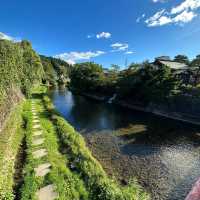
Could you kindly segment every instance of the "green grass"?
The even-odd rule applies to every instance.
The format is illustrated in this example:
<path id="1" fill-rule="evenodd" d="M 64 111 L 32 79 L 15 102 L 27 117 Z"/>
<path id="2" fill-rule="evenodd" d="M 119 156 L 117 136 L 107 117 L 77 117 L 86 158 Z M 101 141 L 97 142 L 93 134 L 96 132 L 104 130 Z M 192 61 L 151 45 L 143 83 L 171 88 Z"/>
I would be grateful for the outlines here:
<path id="1" fill-rule="evenodd" d="M 43 94 L 47 92 L 47 86 L 45 85 L 36 85 L 32 87 L 31 92 L 33 94 Z"/>
<path id="2" fill-rule="evenodd" d="M 52 118 L 54 122 L 60 141 L 63 147 L 67 149 L 67 153 L 65 155 L 69 161 L 68 166 L 73 165 L 75 169 L 76 173 L 78 173 L 84 181 L 88 191 L 89 191 L 89 199 L 94 200 L 92 199 L 99 200 L 145 200 L 150 199 L 149 195 L 145 193 L 139 185 L 135 181 L 131 181 L 128 186 L 124 187 L 120 185 L 115 181 L 110 179 L 107 175 L 98 161 L 94 158 L 89 150 L 86 146 L 84 139 L 80 134 L 76 132 L 72 126 L 64 119 L 57 114 L 49 98 L 46 95 L 43 99 L 46 107 L 49 112 L 53 114 Z"/>
<path id="3" fill-rule="evenodd" d="M 54 127 L 52 123 L 48 118 L 48 114 L 43 108 L 41 102 L 37 99 L 37 109 L 40 114 L 40 121 L 45 139 L 45 143 L 39 147 L 47 148 L 48 154 L 45 158 L 41 159 L 34 159 L 32 155 L 33 151 L 38 148 L 32 146 L 32 133 L 33 135 L 32 126 L 32 115 L 30 111 L 30 101 L 27 105 L 27 108 L 25 112 L 26 120 L 27 124 L 26 129 L 27 145 L 28 149 L 27 154 L 28 152 L 27 163 L 25 169 L 25 177 L 24 184 L 22 190 L 21 196 L 21 200 L 25 200 L 29 199 L 31 200 L 35 200 L 36 198 L 35 194 L 37 190 L 44 186 L 48 184 L 53 184 L 56 186 L 56 190 L 59 195 L 58 200 L 67 200 L 65 199 L 74 200 L 80 200 L 78 199 L 87 200 L 88 198 L 88 193 L 85 187 L 84 182 L 80 179 L 78 174 L 72 172 L 66 167 L 68 160 L 64 156 L 59 153 L 58 148 L 59 148 L 57 138 Z M 49 162 L 52 166 L 51 171 L 46 177 L 40 178 L 35 176 L 34 168 L 40 164 L 45 162 Z"/>
<path id="4" fill-rule="evenodd" d="M 3 200 L 13 200 L 14 198 L 13 190 L 14 182 L 14 174 L 15 170 L 14 167 L 16 156 L 18 152 L 20 144 L 21 144 L 24 134 L 22 127 L 22 109 L 23 105 L 21 104 L 20 104 L 13 109 L 8 118 L 5 125 L 3 130 L 0 133 L 0 186 L 0 199 Z"/>

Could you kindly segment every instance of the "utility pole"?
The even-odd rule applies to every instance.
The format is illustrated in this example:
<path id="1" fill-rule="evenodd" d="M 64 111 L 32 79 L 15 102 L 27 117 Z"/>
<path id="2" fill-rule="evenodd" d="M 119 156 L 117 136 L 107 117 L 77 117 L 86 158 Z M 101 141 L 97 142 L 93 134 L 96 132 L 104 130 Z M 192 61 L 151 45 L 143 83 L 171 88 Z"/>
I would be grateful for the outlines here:
<path id="1" fill-rule="evenodd" d="M 125 62 L 125 68 L 129 67 L 128 66 L 128 59 L 126 57 Z"/>

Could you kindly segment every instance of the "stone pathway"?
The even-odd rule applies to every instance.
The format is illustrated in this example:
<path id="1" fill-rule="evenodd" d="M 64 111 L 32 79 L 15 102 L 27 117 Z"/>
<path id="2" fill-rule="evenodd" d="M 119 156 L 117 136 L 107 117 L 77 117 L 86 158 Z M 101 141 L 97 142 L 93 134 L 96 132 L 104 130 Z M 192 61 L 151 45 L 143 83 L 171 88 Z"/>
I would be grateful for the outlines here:
<path id="1" fill-rule="evenodd" d="M 34 147 L 35 146 L 40 145 L 44 143 L 44 139 L 42 138 L 38 138 L 40 139 L 34 139 L 33 142 Z"/>
<path id="2" fill-rule="evenodd" d="M 41 150 L 37 150 L 33 152 L 33 157 L 36 159 L 41 158 L 47 155 L 47 150 L 45 149 L 39 149 Z"/>
<path id="3" fill-rule="evenodd" d="M 32 106 L 33 124 L 33 137 L 32 145 L 36 147 L 44 143 L 46 139 L 42 138 L 34 138 L 40 136 L 42 137 L 43 133 L 38 116 L 37 115 L 37 110 L 35 107 L 35 102 L 32 102 Z M 57 198 L 58 196 L 58 195 L 55 191 L 55 185 L 54 187 L 53 183 L 42 188 L 36 192 L 36 197 L 37 195 L 38 200 L 53 200 Z M 47 162 L 48 163 L 41 164 L 39 165 L 35 168 L 34 169 L 36 176 L 41 177 L 43 177 L 48 174 L 51 170 L 51 164 Z M 46 149 L 44 148 L 40 149 L 33 152 L 33 156 L 35 159 L 39 159 L 47 155 L 48 154 Z"/>
<path id="4" fill-rule="evenodd" d="M 49 173 L 50 171 L 51 164 L 49 163 L 44 163 L 46 164 L 42 164 L 38 166 L 38 167 L 34 169 L 36 174 L 36 176 L 42 177 Z"/>
<path id="5" fill-rule="evenodd" d="M 32 128 L 36 129 L 40 128 L 40 125 L 38 124 L 36 124 L 32 126 L 34 127 Z"/>
<path id="6" fill-rule="evenodd" d="M 54 185 L 48 185 L 44 187 L 39 190 L 36 194 L 36 196 L 37 196 L 39 200 L 53 200 L 57 198 L 58 196 L 56 192 L 54 192 Z"/>
<path id="7" fill-rule="evenodd" d="M 33 136 L 41 136 L 42 135 L 42 131 L 35 131 L 33 134 Z"/>

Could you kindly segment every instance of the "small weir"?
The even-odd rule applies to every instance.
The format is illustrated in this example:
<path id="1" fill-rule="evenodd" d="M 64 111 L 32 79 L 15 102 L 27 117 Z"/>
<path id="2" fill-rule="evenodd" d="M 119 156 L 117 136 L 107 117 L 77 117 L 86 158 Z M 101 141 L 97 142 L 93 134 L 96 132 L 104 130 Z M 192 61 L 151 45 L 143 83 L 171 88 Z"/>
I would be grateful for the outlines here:
<path id="1" fill-rule="evenodd" d="M 108 101 L 109 104 L 112 104 L 115 99 L 116 99 L 117 95 L 118 94 L 114 94 Z"/>

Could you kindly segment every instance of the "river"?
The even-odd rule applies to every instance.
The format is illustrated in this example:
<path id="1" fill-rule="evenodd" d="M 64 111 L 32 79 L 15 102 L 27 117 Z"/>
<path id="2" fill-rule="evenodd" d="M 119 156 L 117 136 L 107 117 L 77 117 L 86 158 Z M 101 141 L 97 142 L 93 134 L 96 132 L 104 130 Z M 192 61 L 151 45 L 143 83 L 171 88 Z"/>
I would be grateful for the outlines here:
<path id="1" fill-rule="evenodd" d="M 60 90 L 51 90 L 50 96 L 56 108 L 62 115 L 66 119 L 85 137 L 88 146 L 94 155 L 100 162 L 108 174 L 118 179 L 123 184 L 127 184 L 128 180 L 136 177 L 138 181 L 147 191 L 151 193 L 153 200 L 184 200 L 187 194 L 191 189 L 196 180 L 200 177 L 200 128 L 187 124 L 159 117 L 145 113 L 131 110 L 122 107 L 95 101 L 78 95 L 74 95 L 65 88 Z"/>

